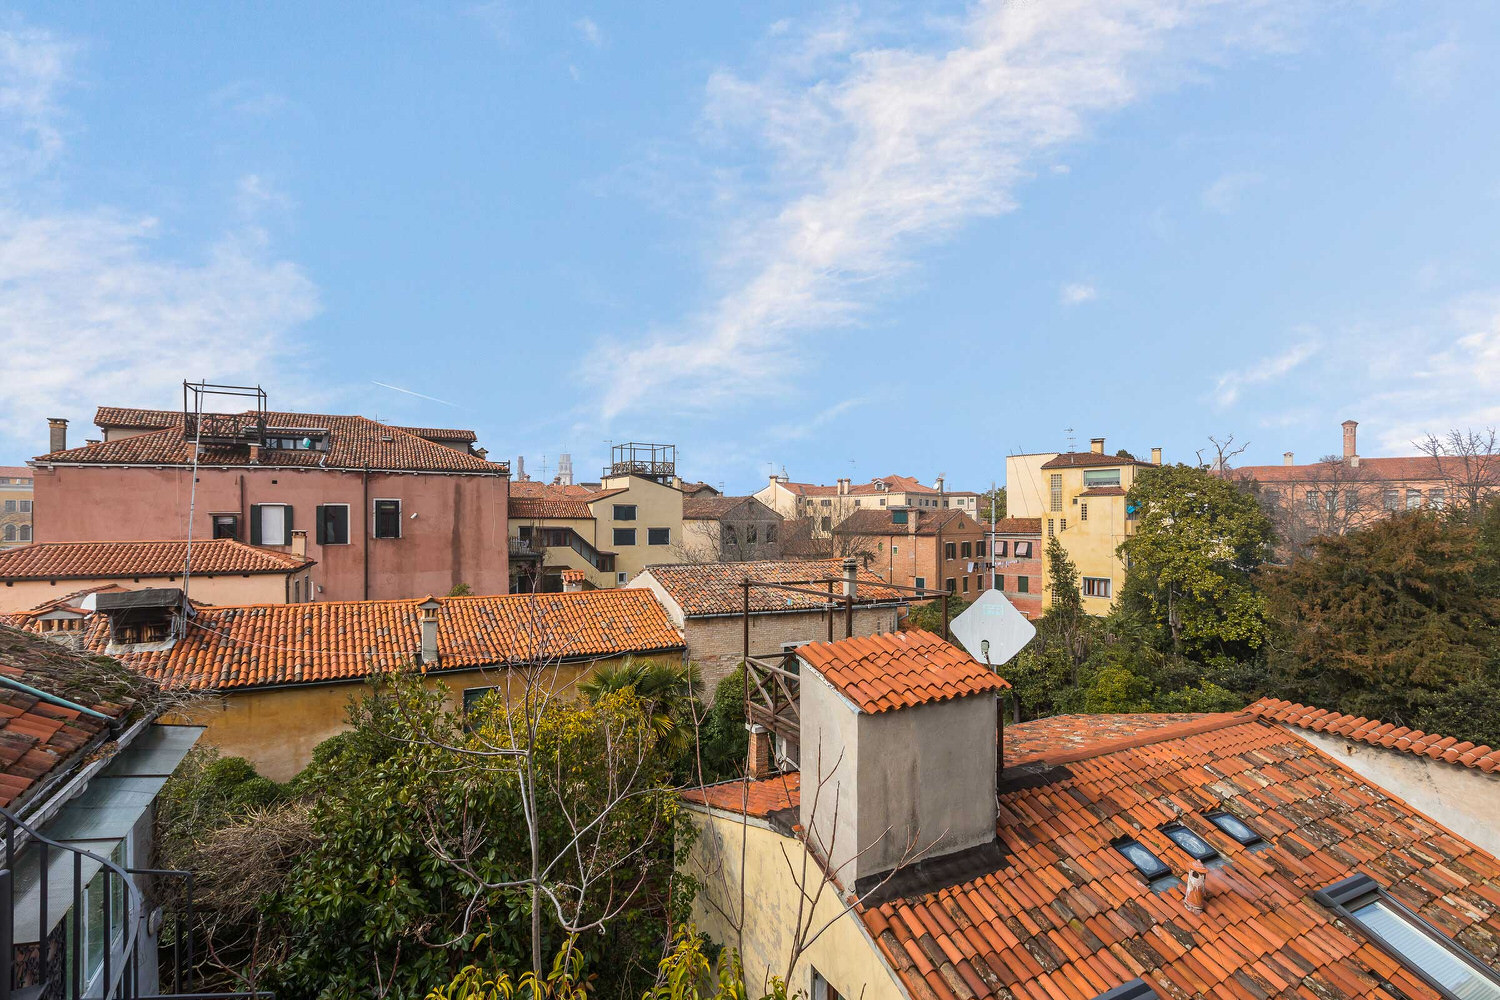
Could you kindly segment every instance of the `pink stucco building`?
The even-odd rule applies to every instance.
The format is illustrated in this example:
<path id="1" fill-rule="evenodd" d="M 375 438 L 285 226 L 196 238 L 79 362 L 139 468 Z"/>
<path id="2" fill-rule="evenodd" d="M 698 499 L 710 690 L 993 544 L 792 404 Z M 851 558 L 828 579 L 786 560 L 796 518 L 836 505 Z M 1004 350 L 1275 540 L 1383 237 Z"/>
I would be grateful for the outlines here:
<path id="1" fill-rule="evenodd" d="M 397 427 L 360 417 L 265 411 L 204 416 L 201 432 L 184 412 L 101 407 L 96 414 L 101 439 L 68 449 L 65 421 L 52 421 L 51 452 L 33 460 L 37 541 L 165 540 L 187 537 L 190 507 L 193 538 L 235 538 L 252 545 L 302 552 L 316 561 L 305 600 L 389 599 L 445 593 L 460 583 L 481 594 L 504 594 L 508 587 L 508 464 L 486 461 L 472 431 Z M 196 497 L 193 471 L 197 459 Z"/>

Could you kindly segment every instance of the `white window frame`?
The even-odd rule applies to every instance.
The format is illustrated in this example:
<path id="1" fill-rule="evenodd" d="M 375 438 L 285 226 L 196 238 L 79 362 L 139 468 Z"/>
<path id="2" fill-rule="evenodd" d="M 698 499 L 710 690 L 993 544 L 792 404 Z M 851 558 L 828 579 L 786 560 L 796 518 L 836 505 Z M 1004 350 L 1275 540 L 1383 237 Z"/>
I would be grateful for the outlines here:
<path id="1" fill-rule="evenodd" d="M 1081 577 L 1081 588 L 1082 596 L 1091 598 L 1112 599 L 1112 582 L 1111 578 L 1087 577 Z M 1090 593 L 1090 584 L 1094 585 L 1095 593 Z"/>
<path id="2" fill-rule="evenodd" d="M 291 543 L 291 525 L 286 514 L 289 504 L 278 502 L 253 504 L 252 508 L 257 507 L 261 509 L 261 528 L 259 544 L 263 546 L 285 546 Z M 268 541 L 266 538 L 264 510 L 275 507 L 281 509 L 282 525 L 282 541 Z"/>
<path id="3" fill-rule="evenodd" d="M 401 498 L 373 498 L 371 502 L 370 515 L 370 537 L 376 539 L 391 539 L 398 540 L 403 537 L 403 529 L 404 505 Z M 382 536 L 378 534 L 378 519 L 377 512 L 381 503 L 395 503 L 397 514 L 396 518 L 397 534 L 393 536 Z"/>

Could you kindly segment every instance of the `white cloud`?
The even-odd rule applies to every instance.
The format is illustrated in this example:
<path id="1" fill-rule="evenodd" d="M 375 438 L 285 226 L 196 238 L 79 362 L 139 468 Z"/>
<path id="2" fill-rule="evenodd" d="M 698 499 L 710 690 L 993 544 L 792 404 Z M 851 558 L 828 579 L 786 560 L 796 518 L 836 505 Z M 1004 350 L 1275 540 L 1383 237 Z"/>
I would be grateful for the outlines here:
<path id="1" fill-rule="evenodd" d="M 1213 393 L 1215 401 L 1220 408 L 1231 406 L 1238 400 L 1241 390 L 1245 386 L 1269 383 L 1283 378 L 1318 352 L 1320 345 L 1316 338 L 1310 338 L 1292 346 L 1280 354 L 1262 360 L 1247 368 L 1225 373 L 1218 379 Z"/>
<path id="2" fill-rule="evenodd" d="M 1068 283 L 1061 287 L 1059 296 L 1062 304 L 1069 305 L 1074 305 L 1093 300 L 1097 297 L 1097 290 L 1092 284 L 1078 283 Z"/>
<path id="3" fill-rule="evenodd" d="M 30 173 L 45 167 L 61 152 L 64 143 L 57 98 L 69 79 L 69 68 L 77 47 L 46 32 L 22 27 L 0 29 L 0 175 L 14 180 L 14 173 Z"/>
<path id="4" fill-rule="evenodd" d="M 605 40 L 602 31 L 597 23 L 592 18 L 585 16 L 574 22 L 574 26 L 586 43 L 596 48 L 601 48 Z"/>
<path id="5" fill-rule="evenodd" d="M 771 157 L 753 172 L 766 180 L 749 203 L 738 200 L 714 251 L 715 300 L 685 321 L 638 339 L 615 333 L 602 345 L 590 373 L 605 421 L 636 407 L 659 409 L 665 400 L 696 408 L 775 391 L 808 366 L 807 354 L 831 347 L 829 329 L 855 323 L 880 290 L 893 288 L 920 246 L 943 238 L 972 220 L 1012 210 L 1019 185 L 1045 166 L 1047 154 L 1086 135 L 1093 119 L 1136 102 L 1241 48 L 1284 46 L 1287 8 L 1257 0 L 1204 4 L 1188 0 L 1054 0 L 1044 3 L 979 2 L 960 24 L 941 26 L 944 44 L 927 48 L 859 47 L 866 34 L 840 25 L 776 34 L 768 43 L 783 53 L 756 79 L 721 71 L 709 81 L 705 122 L 715 143 L 744 137 Z"/>
<path id="6" fill-rule="evenodd" d="M 0 379 L 0 436 L 41 445 L 45 416 L 88 417 L 97 403 L 157 403 L 178 397 L 182 378 L 287 383 L 288 357 L 296 354 L 290 332 L 318 312 L 318 291 L 298 267 L 271 254 L 266 234 L 251 221 L 232 227 L 195 259 L 168 256 L 157 245 L 163 226 L 152 216 L 103 207 L 77 211 L 40 211 L 0 206 L 0 356 L 6 360 Z M 34 164 L 57 159 L 63 147 L 54 96 L 69 78 L 66 56 L 73 49 L 41 31 L 0 31 L 0 149 L 31 146 Z M 235 201 L 248 217 L 284 200 L 256 174 L 243 177 Z"/>
<path id="7" fill-rule="evenodd" d="M 1399 86 L 1416 96 L 1431 99 L 1441 98 L 1450 93 L 1468 56 L 1466 48 L 1455 38 L 1451 36 L 1441 41 L 1419 48 L 1404 55 L 1397 64 L 1395 79 Z"/>
<path id="8" fill-rule="evenodd" d="M 865 404 L 867 400 L 863 398 L 850 398 L 835 404 L 806 419 L 793 423 L 780 424 L 769 429 L 771 436 L 783 440 L 806 439 L 849 411 Z"/>
<path id="9" fill-rule="evenodd" d="M 1219 177 L 1202 192 L 1201 201 L 1205 208 L 1218 213 L 1227 215 L 1233 213 L 1238 207 L 1244 194 L 1264 180 L 1263 175 L 1252 171 L 1229 172 Z"/>
<path id="10" fill-rule="evenodd" d="M 220 88 L 209 95 L 209 102 L 213 105 L 250 118 L 268 118 L 276 115 L 289 105 L 285 96 L 253 80 L 240 80 Z"/>

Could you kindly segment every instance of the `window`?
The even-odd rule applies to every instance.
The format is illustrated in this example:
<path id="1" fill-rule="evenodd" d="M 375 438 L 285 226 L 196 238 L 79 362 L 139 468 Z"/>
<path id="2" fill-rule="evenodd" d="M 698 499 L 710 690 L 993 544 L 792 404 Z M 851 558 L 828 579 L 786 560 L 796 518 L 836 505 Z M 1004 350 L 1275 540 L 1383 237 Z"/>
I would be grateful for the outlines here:
<path id="1" fill-rule="evenodd" d="M 1388 511 L 1400 510 L 1400 490 L 1392 488 L 1383 490 L 1383 502 L 1384 508 Z"/>
<path id="2" fill-rule="evenodd" d="M 1249 847 L 1264 843 L 1263 839 L 1258 833 L 1237 817 L 1227 812 L 1218 812 L 1207 815 L 1207 819 L 1241 845 Z"/>
<path id="3" fill-rule="evenodd" d="M 1050 508 L 1053 512 L 1062 510 L 1062 478 L 1061 474 L 1052 474 L 1049 479 L 1050 497 Z"/>
<path id="4" fill-rule="evenodd" d="M 1431 488 L 1428 493 L 1429 506 L 1439 510 L 1444 507 L 1446 496 L 1446 492 L 1444 488 Z"/>
<path id="5" fill-rule="evenodd" d="M 892 551 L 892 555 L 899 554 L 899 546 L 893 543 L 891 552 Z"/>
<path id="6" fill-rule="evenodd" d="M 628 582 L 628 575 L 624 572 L 617 572 L 617 584 L 623 586 Z"/>
<path id="7" fill-rule="evenodd" d="M 1059 530 L 1066 531 L 1067 525 L 1066 518 L 1060 519 Z"/>
<path id="8" fill-rule="evenodd" d="M 1422 504 L 1422 492 L 1420 489 L 1408 488 L 1406 491 L 1406 509 L 1413 509 L 1420 508 Z"/>
<path id="9" fill-rule="evenodd" d="M 908 512 L 905 510 L 891 510 L 891 520 L 893 524 L 908 524 Z"/>
<path id="10" fill-rule="evenodd" d="M 1155 881 L 1172 875 L 1171 869 L 1157 857 L 1146 847 L 1135 840 L 1127 838 L 1118 842 L 1113 846 L 1149 881 Z"/>
<path id="11" fill-rule="evenodd" d="M 1107 598 L 1111 597 L 1111 580 L 1107 578 L 1101 578 L 1083 577 L 1082 582 L 1082 593 L 1084 597 Z"/>
<path id="12" fill-rule="evenodd" d="M 1307 510 L 1316 512 L 1319 507 L 1319 501 L 1320 495 L 1319 491 L 1313 490 L 1309 490 L 1306 494 L 1305 501 Z"/>
<path id="13" fill-rule="evenodd" d="M 1003 591 L 1006 589 L 1005 578 L 1004 574 L 996 574 L 994 578 L 995 582 L 995 588 Z"/>
<path id="14" fill-rule="evenodd" d="M 648 545 L 670 545 L 670 529 L 665 527 L 653 527 L 648 529 Z M 753 525 L 748 528 L 747 541 L 752 545 L 755 541 L 755 530 Z"/>
<path id="15" fill-rule="evenodd" d="M 32 506 L 33 502 L 30 500 L 21 500 L 19 503 L 19 508 L 20 512 L 29 513 L 32 511 Z"/>
<path id="16" fill-rule="evenodd" d="M 1054 519 L 1047 519 L 1047 534 L 1050 539 L 1055 536 L 1054 527 Z"/>
<path id="17" fill-rule="evenodd" d="M 13 513 L 17 511 L 17 501 L 13 499 L 8 499 L 4 501 L 3 511 L 7 513 Z"/>
<path id="18" fill-rule="evenodd" d="M 962 578 L 961 589 L 963 593 L 968 593 L 970 589 L 970 578 L 966 576 Z"/>
<path id="19" fill-rule="evenodd" d="M 1336 512 L 1338 501 L 1338 491 L 1334 490 L 1326 491 L 1324 498 L 1325 502 L 1326 510 L 1330 513 Z"/>
<path id="20" fill-rule="evenodd" d="M 637 514 L 637 505 L 631 504 L 615 504 L 613 507 L 613 519 L 617 521 L 632 521 L 636 520 Z"/>
<path id="21" fill-rule="evenodd" d="M 239 539 L 239 516 L 236 512 L 227 514 L 212 514 L 212 538 L 217 539 Z"/>
<path id="22" fill-rule="evenodd" d="M 1218 857 L 1218 852 L 1205 840 L 1192 830 L 1180 824 L 1175 824 L 1164 828 L 1162 832 L 1178 846 L 1196 860 L 1205 862 Z"/>
<path id="23" fill-rule="evenodd" d="M 1119 487 L 1121 483 L 1121 469 L 1104 469 L 1102 470 L 1085 470 L 1083 474 L 1083 483 L 1085 488 L 1108 487 Z"/>
<path id="24" fill-rule="evenodd" d="M 374 501 L 374 538 L 400 539 L 401 535 L 402 522 L 401 517 L 401 501 L 397 499 L 378 500 Z"/>
<path id="25" fill-rule="evenodd" d="M 1080 521 L 1086 521 L 1088 518 L 1088 506 L 1086 502 L 1080 503 Z"/>
<path id="26" fill-rule="evenodd" d="M 613 528 L 613 544 L 616 546 L 634 546 L 636 543 L 636 529 L 632 528 Z"/>
<path id="27" fill-rule="evenodd" d="M 1025 542 L 1017 541 L 1014 547 L 1014 556 L 1017 558 L 1032 558 L 1032 542 Z M 1003 548 L 1000 554 L 1004 555 Z"/>
<path id="28" fill-rule="evenodd" d="M 826 498 L 821 500 L 821 507 L 831 507 L 831 500 Z"/>
<path id="29" fill-rule="evenodd" d="M 960 544 L 960 553 L 963 558 L 971 558 L 973 553 L 971 542 L 965 541 Z"/>
<path id="30" fill-rule="evenodd" d="M 879 505 L 883 507 L 886 506 L 887 502 L 886 498 L 879 498 Z"/>
<path id="31" fill-rule="evenodd" d="M 30 542 L 32 539 L 32 526 L 28 524 L 24 524 L 19 527 L 19 541 L 24 542 Z"/>
<path id="32" fill-rule="evenodd" d="M 1319 901 L 1340 913 L 1356 925 L 1378 946 L 1398 959 L 1445 996 L 1459 1000 L 1500 1000 L 1500 974 L 1483 964 L 1464 948 L 1393 898 L 1369 876 L 1361 874 L 1351 877 L 1315 894 Z"/>
<path id="33" fill-rule="evenodd" d="M 811 973 L 811 988 L 809 1000 L 845 1000 L 842 994 L 835 990 L 817 970 L 813 969 Z"/>
<path id="34" fill-rule="evenodd" d="M 956 545 L 952 542 L 946 542 L 944 548 L 945 559 L 950 561 L 954 559 L 956 554 Z"/>
<path id="35" fill-rule="evenodd" d="M 12 524 L 6 524 L 3 528 L 3 534 L 0 534 L 0 540 L 11 542 L 16 541 L 16 525 Z"/>
<path id="36" fill-rule="evenodd" d="M 319 505 L 316 510 L 316 542 L 320 545 L 343 545 L 349 543 L 349 506 L 345 504 L 330 504 L 328 505 Z"/>
<path id="37" fill-rule="evenodd" d="M 278 504 L 259 504 L 251 506 L 250 543 L 256 545 L 278 546 L 290 544 L 291 532 L 293 525 L 293 509 L 290 505 Z"/>
<path id="38" fill-rule="evenodd" d="M 981 540 L 975 544 L 975 552 L 978 557 L 986 557 L 987 553 L 987 541 Z"/>
<path id="39" fill-rule="evenodd" d="M 956 578 L 947 578 L 945 584 L 945 588 L 948 593 L 954 593 L 956 590 Z"/>
<path id="40" fill-rule="evenodd" d="M 995 545 L 994 554 L 996 558 L 1007 557 L 1009 542 L 1004 540 L 996 540 Z M 1017 543 L 1018 547 L 1020 543 Z"/>
<path id="41" fill-rule="evenodd" d="M 926 582 L 924 577 L 915 577 L 914 582 L 914 587 L 919 590 L 925 590 L 926 586 Z"/>
<path id="42" fill-rule="evenodd" d="M 821 529 L 825 531 L 831 530 L 831 516 L 823 516 L 820 520 Z"/>
<path id="43" fill-rule="evenodd" d="M 1346 489 L 1343 496 L 1344 500 L 1344 508 L 1346 512 L 1352 514 L 1359 510 L 1360 504 L 1359 493 L 1353 489 Z"/>
<path id="44" fill-rule="evenodd" d="M 1016 580 L 1016 593 L 1029 593 L 1029 576 L 1018 576 Z"/>
<path id="45" fill-rule="evenodd" d="M 776 542 L 776 525 L 767 523 L 764 527 L 764 541 L 768 543 Z"/>

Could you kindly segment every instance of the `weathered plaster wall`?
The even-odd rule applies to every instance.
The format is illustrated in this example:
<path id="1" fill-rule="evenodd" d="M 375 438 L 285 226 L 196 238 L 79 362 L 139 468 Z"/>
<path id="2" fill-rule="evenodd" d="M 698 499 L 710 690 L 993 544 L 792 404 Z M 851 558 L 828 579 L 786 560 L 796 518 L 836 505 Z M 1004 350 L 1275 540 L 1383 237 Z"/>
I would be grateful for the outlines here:
<path id="1" fill-rule="evenodd" d="M 743 655 L 743 619 L 738 616 L 688 618 L 684 633 L 691 659 L 701 665 L 706 685 L 709 689 L 738 665 Z M 785 643 L 828 640 L 828 616 L 823 612 L 751 614 L 751 654 L 775 653 Z M 895 631 L 897 624 L 897 610 L 893 608 L 857 608 L 854 617 L 854 635 L 862 636 Z M 845 621 L 843 611 L 834 614 L 834 635 L 837 640 L 845 637 Z"/>
<path id="2" fill-rule="evenodd" d="M 1412 806 L 1494 854 L 1500 854 L 1500 772 L 1487 774 L 1477 770 L 1409 753 L 1371 746 L 1335 735 L 1287 726 L 1288 731 L 1314 745 L 1357 773 L 1395 794 Z"/>
<path id="3" fill-rule="evenodd" d="M 740 817 L 695 810 L 691 816 L 701 832 L 683 867 L 704 885 L 693 903 L 693 918 L 701 930 L 726 947 L 742 948 L 746 981 L 755 996 L 772 975 L 785 975 L 788 957 L 797 933 L 795 923 L 802 888 L 817 896 L 822 874 L 811 859 L 803 869 L 804 849 L 799 841 L 782 835 L 757 819 L 742 824 Z M 809 948 L 790 975 L 790 990 L 810 995 L 813 968 L 842 996 L 854 1000 L 904 1000 L 908 997 L 854 913 L 843 913 L 836 886 L 826 886 L 806 925 L 814 932 L 828 928 Z M 793 878 L 785 858 L 806 875 Z M 739 889 L 744 874 L 743 902 Z"/>
<path id="4" fill-rule="evenodd" d="M 291 584 L 286 574 L 212 574 L 194 573 L 190 584 L 191 596 L 195 601 L 215 605 L 278 604 L 290 601 Z M 7 581 L 0 589 L 0 612 L 29 610 L 49 600 L 94 587 L 112 584 L 127 590 L 182 587 L 181 575 L 159 577 L 148 576 L 120 579 L 76 579 Z M 315 566 L 293 575 L 299 580 L 309 578 Z"/>

